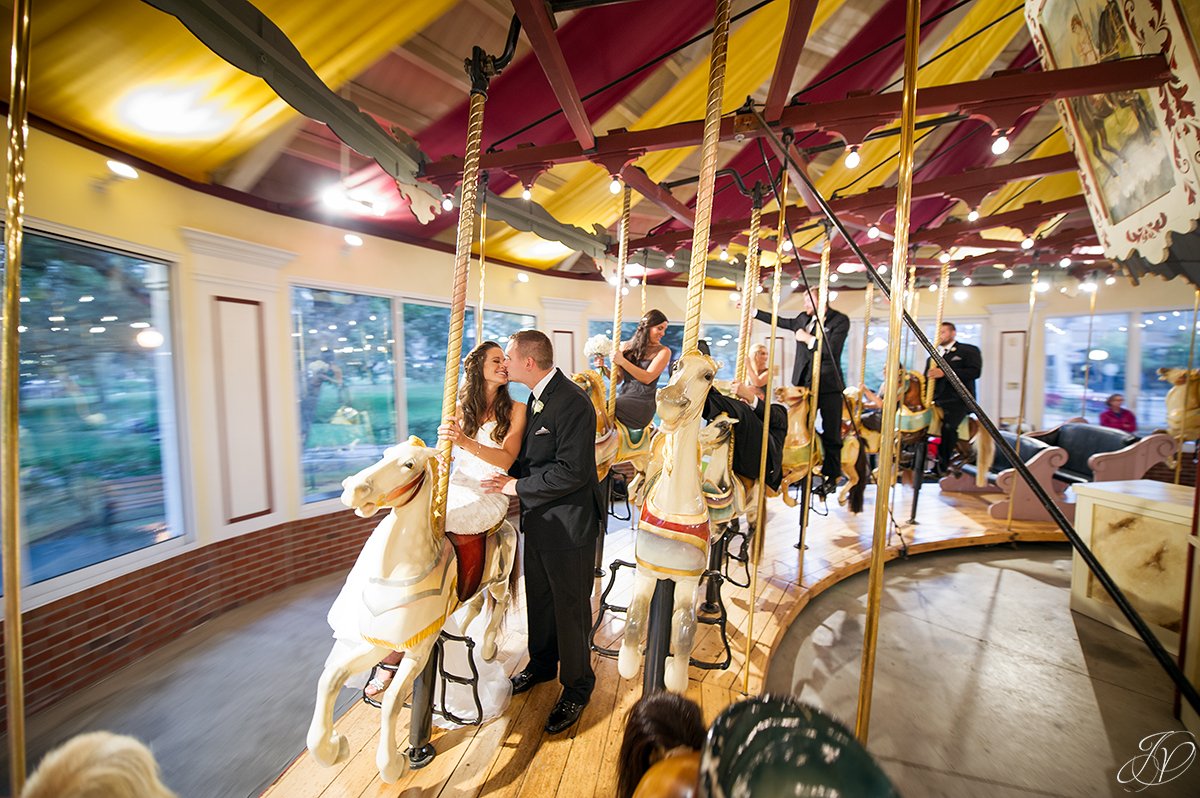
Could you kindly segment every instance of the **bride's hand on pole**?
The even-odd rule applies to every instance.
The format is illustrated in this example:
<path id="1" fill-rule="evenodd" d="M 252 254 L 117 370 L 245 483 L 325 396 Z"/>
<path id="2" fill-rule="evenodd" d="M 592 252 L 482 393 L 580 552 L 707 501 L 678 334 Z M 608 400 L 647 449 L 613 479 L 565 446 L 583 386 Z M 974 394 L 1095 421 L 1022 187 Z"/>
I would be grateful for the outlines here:
<path id="1" fill-rule="evenodd" d="M 448 440 L 455 445 L 461 445 L 464 436 L 455 418 L 446 418 L 438 428 L 438 436 L 439 440 Z"/>

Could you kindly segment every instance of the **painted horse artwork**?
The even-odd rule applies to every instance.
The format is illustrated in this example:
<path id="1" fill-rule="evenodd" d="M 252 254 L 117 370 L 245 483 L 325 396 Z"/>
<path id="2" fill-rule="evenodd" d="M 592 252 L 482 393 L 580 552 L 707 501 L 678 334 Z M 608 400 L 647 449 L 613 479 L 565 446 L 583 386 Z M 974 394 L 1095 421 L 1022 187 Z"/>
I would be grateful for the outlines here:
<path id="1" fill-rule="evenodd" d="M 572 375 L 571 380 L 585 390 L 591 400 L 596 413 L 596 430 L 595 435 L 596 459 L 598 480 L 602 482 L 613 465 L 626 462 L 632 464 L 638 476 L 644 474 L 650 457 L 656 431 L 653 426 L 631 430 L 607 413 L 606 384 L 601 374 L 595 370 L 586 370 Z"/>
<path id="2" fill-rule="evenodd" d="M 696 630 L 696 603 L 698 586 L 709 559 L 710 530 L 708 506 L 702 488 L 700 428 L 702 412 L 717 370 L 714 359 L 693 350 L 677 360 L 668 385 L 657 393 L 657 411 L 662 420 L 663 470 L 645 496 L 635 544 L 636 575 L 623 639 L 618 658 L 618 671 L 623 678 L 633 678 L 641 668 L 652 595 L 659 580 L 674 582 L 670 642 L 664 677 L 666 689 L 681 694 L 687 689 L 689 663 Z"/>
<path id="3" fill-rule="evenodd" d="M 404 655 L 382 697 L 381 730 L 375 762 L 383 782 L 392 783 L 402 777 L 408 760 L 399 750 L 395 722 L 414 678 L 422 671 L 448 617 L 461 605 L 469 607 L 462 628 L 467 628 L 488 603 L 491 608 L 480 653 L 490 662 L 497 654 L 497 637 L 510 597 L 510 579 L 516 554 L 516 532 L 506 520 L 484 535 L 456 536 L 470 541 L 456 544 L 452 530 L 440 535 L 433 519 L 433 494 L 439 471 L 437 452 L 415 437 L 386 451 L 382 460 L 343 481 L 342 502 L 364 519 L 385 508 L 391 509 L 366 541 L 347 583 L 358 573 L 362 583 L 357 640 L 338 639 L 328 657 L 318 685 L 316 705 L 307 737 L 308 751 L 325 768 L 346 761 L 351 750 L 347 739 L 333 728 L 334 699 L 347 679 L 370 668 L 394 650 Z"/>

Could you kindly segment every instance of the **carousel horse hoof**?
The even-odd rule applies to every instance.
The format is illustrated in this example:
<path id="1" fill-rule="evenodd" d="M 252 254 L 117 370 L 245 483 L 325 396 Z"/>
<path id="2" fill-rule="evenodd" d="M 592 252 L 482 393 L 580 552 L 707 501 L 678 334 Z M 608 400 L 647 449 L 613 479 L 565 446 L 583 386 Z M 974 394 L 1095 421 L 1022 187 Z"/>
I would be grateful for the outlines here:
<path id="1" fill-rule="evenodd" d="M 640 669 L 642 657 L 635 647 L 623 644 L 620 649 L 618 656 L 618 672 L 622 678 L 629 679 L 636 677 Z"/>
<path id="2" fill-rule="evenodd" d="M 323 767 L 331 767 L 344 762 L 349 758 L 350 753 L 348 740 L 342 735 L 335 732 L 324 740 L 317 743 L 309 742 L 308 749 L 313 758 Z"/>
<path id="3" fill-rule="evenodd" d="M 408 770 L 407 758 L 395 752 L 384 753 L 380 752 L 377 756 L 377 767 L 380 778 L 384 783 L 392 784 L 401 779 Z"/>
<path id="4" fill-rule="evenodd" d="M 681 695 L 686 693 L 688 684 L 688 660 L 682 657 L 668 656 L 665 661 L 664 686 L 670 691 Z"/>
<path id="5" fill-rule="evenodd" d="M 498 647 L 496 641 L 493 639 L 485 639 L 481 651 L 481 656 L 484 661 L 489 663 L 493 661 L 497 655 L 498 651 Z"/>

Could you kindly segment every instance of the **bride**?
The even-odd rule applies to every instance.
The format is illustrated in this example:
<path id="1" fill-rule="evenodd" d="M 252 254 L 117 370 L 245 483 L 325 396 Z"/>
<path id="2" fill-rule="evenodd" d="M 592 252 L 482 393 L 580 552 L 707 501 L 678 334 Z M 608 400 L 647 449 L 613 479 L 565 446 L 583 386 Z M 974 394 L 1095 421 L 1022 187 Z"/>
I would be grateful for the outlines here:
<path id="1" fill-rule="evenodd" d="M 473 348 L 464 361 L 464 380 L 460 390 L 457 417 L 446 419 L 438 430 L 439 439 L 448 439 L 454 444 L 452 472 L 448 491 L 446 530 L 461 535 L 481 534 L 495 527 L 508 514 L 508 496 L 484 493 L 480 482 L 496 473 L 506 472 L 518 456 L 526 423 L 526 405 L 513 402 L 507 388 L 508 378 L 503 349 L 496 342 L 486 341 Z M 485 720 L 498 716 L 506 706 L 511 694 L 511 685 L 500 662 L 479 662 L 479 689 Z M 357 563 L 327 617 L 336 638 L 357 639 L 357 618 L 350 598 L 361 592 L 362 581 L 355 578 Z M 467 687 L 447 684 L 446 703 L 458 716 L 473 716 L 476 710 Z M 365 687 L 366 696 L 377 699 L 391 682 L 393 672 L 379 667 Z M 462 630 L 455 614 L 446 620 L 446 631 L 479 639 L 486 614 L 481 614 L 472 629 Z M 464 675 L 469 671 L 464 656 L 457 657 L 454 650 L 463 647 L 451 644 L 446 649 L 446 670 Z M 400 662 L 402 655 L 394 651 L 379 664 L 393 666 Z"/>

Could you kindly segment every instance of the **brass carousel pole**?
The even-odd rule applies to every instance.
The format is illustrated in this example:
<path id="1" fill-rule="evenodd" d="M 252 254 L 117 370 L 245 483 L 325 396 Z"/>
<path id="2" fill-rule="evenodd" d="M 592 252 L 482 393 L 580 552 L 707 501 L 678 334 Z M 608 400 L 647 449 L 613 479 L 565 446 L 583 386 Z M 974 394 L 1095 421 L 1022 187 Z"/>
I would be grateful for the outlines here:
<path id="1" fill-rule="evenodd" d="M 21 794 L 26 775 L 25 710 L 19 521 L 19 363 L 20 284 L 23 239 L 28 82 L 30 41 L 30 0 L 16 0 L 13 9 L 13 35 L 8 123 L 8 161 L 5 241 L 6 253 L 3 324 L 3 339 L 0 367 L 2 374 L 2 451 L 0 502 L 2 514 L 3 585 L 5 604 L 4 629 L 10 781 L 12 796 Z"/>
<path id="2" fill-rule="evenodd" d="M 615 405 L 618 370 L 616 355 L 620 347 L 623 306 L 624 274 L 628 256 L 629 224 L 631 204 L 631 188 L 625 185 L 622 192 L 622 207 L 619 225 L 619 248 L 616 272 L 612 337 L 613 352 L 610 362 L 610 376 L 606 406 L 608 417 L 615 422 Z"/>
<path id="3" fill-rule="evenodd" d="M 860 378 L 858 382 L 860 386 L 866 386 L 866 360 L 867 356 L 873 304 L 874 285 L 869 279 L 865 285 L 864 302 L 863 343 L 859 367 Z M 861 397 L 859 404 L 861 409 Z"/>
<path id="4" fill-rule="evenodd" d="M 803 584 L 803 569 L 806 533 L 811 509 L 811 492 L 807 489 L 812 483 L 815 454 L 818 439 L 815 430 L 821 383 L 821 369 L 823 353 L 825 315 L 827 310 L 832 241 L 830 226 L 826 222 L 824 246 L 821 253 L 816 314 L 818 330 L 811 363 L 811 387 L 809 399 L 810 403 L 807 426 L 812 436 L 808 450 L 808 476 L 804 484 L 807 495 L 803 497 L 801 504 L 798 563 L 799 583 Z"/>
<path id="5" fill-rule="evenodd" d="M 1020 456 L 1020 441 L 1022 433 L 1026 400 L 1026 386 L 1031 334 L 1033 323 L 1036 300 L 1036 287 L 1038 283 L 1040 271 L 1035 265 L 1031 278 L 1029 294 L 1026 333 L 1024 342 L 1021 375 L 1021 384 L 1016 431 L 1016 437 L 1013 444 L 1014 451 Z M 1009 504 L 1006 525 L 1006 531 L 1011 533 L 1015 501 L 1015 494 L 1019 481 L 1014 478 L 1012 491 L 1009 496 Z"/>
<path id="6" fill-rule="evenodd" d="M 751 572 L 750 597 L 745 644 L 743 693 L 749 694 L 750 674 L 750 661 L 753 644 L 754 614 L 757 603 L 757 591 L 758 573 L 766 525 L 766 471 L 771 413 L 770 403 L 776 351 L 779 299 L 781 290 L 782 262 L 784 251 L 782 245 L 787 236 L 786 217 L 788 181 L 788 173 L 785 168 L 778 197 L 779 215 L 775 264 L 773 269 L 772 288 L 771 325 L 768 349 L 768 372 L 764 388 L 764 412 L 760 459 L 757 484 L 757 532 L 753 537 L 751 549 Z"/>
<path id="7" fill-rule="evenodd" d="M 485 257 L 487 212 L 487 173 L 483 173 L 482 178 L 482 197 L 480 201 L 479 287 L 478 300 L 476 311 L 476 346 L 484 341 L 484 325 L 486 278 L 486 261 Z"/>
<path id="8" fill-rule="evenodd" d="M 936 345 L 940 337 L 940 328 L 944 320 L 944 308 L 949 286 L 949 262 L 941 265 L 937 304 L 933 339 Z M 932 407 L 936 378 L 928 378 L 926 384 L 926 391 L 924 402 L 927 407 Z"/>
<path id="9" fill-rule="evenodd" d="M 739 331 L 737 357 L 735 367 L 735 381 L 745 382 L 753 318 L 759 280 L 759 268 L 760 250 L 759 239 L 761 228 L 761 201 L 756 190 L 752 205 L 747 256 L 742 289 L 742 304 Z"/>
<path id="10" fill-rule="evenodd" d="M 904 269 L 908 246 L 914 153 L 916 78 L 919 44 L 920 0 L 907 0 L 904 81 L 900 127 L 900 151 L 895 233 L 893 252 L 888 360 L 885 369 L 885 391 L 882 419 L 882 440 L 879 455 L 879 486 L 891 485 L 895 462 L 893 447 L 898 403 L 898 376 L 894 362 L 900 342 L 905 281 Z M 865 744 L 868 737 L 881 597 L 889 505 L 886 490 L 878 489 L 875 513 L 861 676 L 855 728 L 858 739 Z"/>
<path id="11" fill-rule="evenodd" d="M 1193 322 L 1191 326 L 1188 361 L 1185 383 L 1185 407 L 1189 398 L 1191 381 L 1193 381 L 1192 374 L 1196 341 L 1197 327 L 1200 322 L 1200 288 L 1194 292 Z M 1183 452 L 1182 448 L 1184 432 L 1182 426 L 1178 439 L 1178 445 L 1174 477 L 1174 484 L 1180 484 L 1183 458 Z"/>
<path id="12" fill-rule="evenodd" d="M 1092 282 L 1093 288 L 1090 293 L 1089 308 L 1089 320 L 1085 356 L 1084 374 L 1080 416 L 1086 420 L 1087 410 L 1087 401 L 1090 382 L 1090 369 L 1094 322 L 1098 288 L 1093 280 Z"/>

